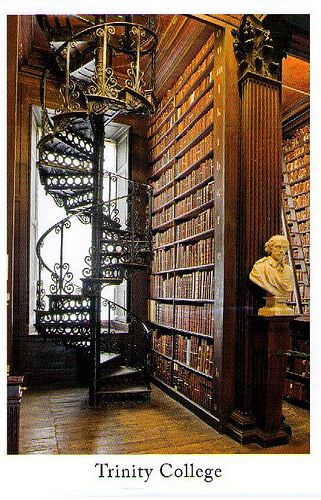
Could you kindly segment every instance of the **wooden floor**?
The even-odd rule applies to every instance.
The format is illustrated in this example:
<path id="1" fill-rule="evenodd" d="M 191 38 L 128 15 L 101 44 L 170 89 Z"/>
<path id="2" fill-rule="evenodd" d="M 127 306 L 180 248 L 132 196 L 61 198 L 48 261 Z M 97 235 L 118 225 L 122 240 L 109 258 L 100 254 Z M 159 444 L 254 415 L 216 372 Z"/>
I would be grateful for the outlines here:
<path id="1" fill-rule="evenodd" d="M 221 435 L 157 388 L 153 387 L 151 403 L 110 403 L 98 408 L 88 408 L 87 389 L 81 388 L 71 388 L 44 390 L 28 390 L 24 394 L 21 406 L 21 424 L 20 453 L 25 454 L 248 454 L 259 453 L 296 454 L 309 453 L 309 411 L 284 403 L 284 414 L 293 431 L 289 444 L 267 449 L 262 448 L 255 444 L 241 445 L 225 435 Z"/>

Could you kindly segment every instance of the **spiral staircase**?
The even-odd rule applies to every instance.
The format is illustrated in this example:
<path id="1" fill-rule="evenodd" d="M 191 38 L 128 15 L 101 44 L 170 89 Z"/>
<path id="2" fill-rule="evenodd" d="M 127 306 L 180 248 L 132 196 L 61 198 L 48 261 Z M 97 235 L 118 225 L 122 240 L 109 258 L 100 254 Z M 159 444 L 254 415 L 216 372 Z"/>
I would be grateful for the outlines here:
<path id="1" fill-rule="evenodd" d="M 42 136 L 38 144 L 39 153 L 38 168 L 41 182 L 46 192 L 67 215 L 47 230 L 38 241 L 36 251 L 39 262 L 39 274 L 37 284 L 36 329 L 43 336 L 68 348 L 80 349 L 85 352 L 88 360 L 89 405 L 96 406 L 101 400 L 148 399 L 150 395 L 149 370 L 149 353 L 150 331 L 145 323 L 128 309 L 104 297 L 104 290 L 109 286 L 119 286 L 125 280 L 132 280 L 136 273 L 147 269 L 151 258 L 151 188 L 106 170 L 104 162 L 105 127 L 119 114 L 152 112 L 152 91 L 142 89 L 142 77 L 139 62 L 148 49 L 151 35 L 131 19 L 113 22 L 105 20 L 74 16 L 73 22 L 53 16 L 39 16 L 39 23 L 47 36 L 59 69 L 56 76 L 61 75 L 62 106 L 51 116 L 46 107 L 46 85 L 50 70 L 46 67 L 41 88 L 42 118 Z M 80 285 L 74 283 L 74 276 L 64 254 L 69 230 L 75 220 L 91 227 L 91 245 L 85 258 Z M 122 67 L 125 57 L 132 61 L 124 84 L 112 76 L 111 59 L 120 54 Z M 57 257 L 50 263 L 44 255 L 44 249 L 53 236 L 57 239 L 55 246 Z M 115 311 L 121 311 L 126 320 L 121 322 L 115 320 Z M 49 277 L 50 281 L 49 291 L 44 289 Z M 78 242 L 72 242 L 76 249 Z M 117 34 L 118 45 L 114 41 Z"/>

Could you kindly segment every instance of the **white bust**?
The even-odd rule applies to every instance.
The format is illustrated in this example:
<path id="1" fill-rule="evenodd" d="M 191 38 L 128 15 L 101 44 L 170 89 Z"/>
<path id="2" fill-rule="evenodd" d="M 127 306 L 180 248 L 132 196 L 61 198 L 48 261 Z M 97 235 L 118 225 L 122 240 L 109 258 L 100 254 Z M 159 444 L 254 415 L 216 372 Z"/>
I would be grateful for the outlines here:
<path id="1" fill-rule="evenodd" d="M 266 306 L 258 311 L 259 315 L 284 315 L 295 314 L 291 308 L 287 307 L 286 303 L 289 299 L 290 293 L 294 288 L 294 282 L 292 270 L 289 265 L 284 262 L 284 259 L 289 246 L 287 239 L 282 235 L 274 235 L 265 243 L 265 251 L 269 255 L 256 261 L 249 275 L 251 281 L 262 288 L 267 291 L 266 302 Z"/>

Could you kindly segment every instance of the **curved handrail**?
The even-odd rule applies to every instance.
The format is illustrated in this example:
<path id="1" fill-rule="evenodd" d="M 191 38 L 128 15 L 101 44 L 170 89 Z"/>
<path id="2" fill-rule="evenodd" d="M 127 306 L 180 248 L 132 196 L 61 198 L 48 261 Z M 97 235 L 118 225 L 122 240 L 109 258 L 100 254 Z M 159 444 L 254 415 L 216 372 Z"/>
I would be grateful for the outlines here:
<path id="1" fill-rule="evenodd" d="M 60 220 L 45 231 L 39 239 L 36 245 L 36 255 L 39 260 L 40 266 L 41 266 L 51 273 L 55 273 L 44 261 L 41 255 L 41 250 L 44 241 L 49 234 L 53 231 L 58 229 L 73 217 L 78 217 L 83 214 L 88 214 L 88 209 L 92 212 L 97 209 L 97 205 L 88 204 L 88 205 L 81 207 L 81 209 L 76 211 Z M 115 198 L 111 200 L 102 202 L 101 206 L 105 207 L 112 206 L 112 204 L 120 200 L 128 198 L 128 195 L 124 195 Z"/>
<path id="2" fill-rule="evenodd" d="M 44 261 L 41 255 L 41 249 L 43 245 L 43 243 L 45 239 L 53 230 L 57 229 L 63 224 L 69 220 L 73 217 L 78 216 L 82 214 L 88 210 L 91 206 L 87 207 L 83 207 L 82 210 L 78 211 L 67 216 L 53 225 L 43 233 L 41 237 L 39 239 L 36 245 L 36 255 L 39 260 L 40 266 L 41 266 L 46 269 L 47 269 L 48 272 L 52 273 L 55 272 L 51 269 L 49 267 Z"/>
<path id="3" fill-rule="evenodd" d="M 151 330 L 144 321 L 135 314 L 131 312 L 126 308 L 106 298 L 102 295 L 101 297 L 102 301 L 108 302 L 110 304 L 126 312 L 127 315 L 132 318 L 136 321 L 141 323 L 144 327 L 145 333 L 148 334 L 149 334 Z"/>
<path id="4" fill-rule="evenodd" d="M 137 23 L 133 23 L 121 21 L 107 22 L 102 23 L 88 27 L 81 31 L 80 31 L 73 36 L 62 44 L 53 54 L 56 57 L 60 55 L 65 49 L 69 43 L 74 42 L 78 39 L 90 33 L 91 31 L 110 26 L 113 27 L 136 27 L 143 28 L 149 35 L 155 44 L 153 45 L 145 51 L 141 51 L 141 55 L 149 52 L 156 47 L 158 42 L 158 38 L 156 34 L 149 28 L 141 24 Z"/>
<path id="5" fill-rule="evenodd" d="M 147 191 L 151 192 L 153 191 L 153 187 L 151 185 L 143 183 L 129 179 L 126 177 L 116 173 L 108 171 L 109 170 L 105 170 L 103 171 L 104 177 L 108 177 L 104 174 L 106 174 L 110 175 L 111 178 L 116 177 L 114 178 L 119 178 L 125 180 L 130 184 L 132 184 L 145 187 Z"/>

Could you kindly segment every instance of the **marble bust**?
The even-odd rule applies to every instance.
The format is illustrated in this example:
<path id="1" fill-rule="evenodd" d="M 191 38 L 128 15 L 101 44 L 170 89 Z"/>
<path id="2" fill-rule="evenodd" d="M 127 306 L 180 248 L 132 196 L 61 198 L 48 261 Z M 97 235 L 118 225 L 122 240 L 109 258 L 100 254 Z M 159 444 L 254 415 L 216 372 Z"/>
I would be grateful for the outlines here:
<path id="1" fill-rule="evenodd" d="M 268 255 L 256 261 L 249 275 L 250 280 L 267 292 L 266 298 L 266 303 L 265 307 L 259 309 L 258 315 L 267 316 L 290 315 L 296 314 L 286 303 L 289 299 L 290 295 L 294 288 L 293 272 L 289 265 L 284 262 L 285 256 L 289 246 L 287 239 L 282 235 L 274 235 L 265 243 L 265 250 Z"/>

